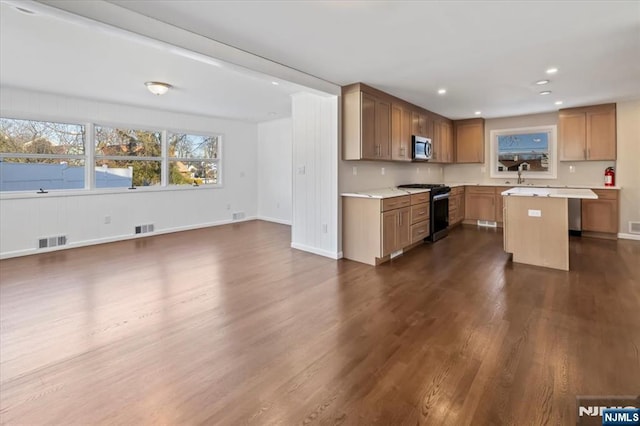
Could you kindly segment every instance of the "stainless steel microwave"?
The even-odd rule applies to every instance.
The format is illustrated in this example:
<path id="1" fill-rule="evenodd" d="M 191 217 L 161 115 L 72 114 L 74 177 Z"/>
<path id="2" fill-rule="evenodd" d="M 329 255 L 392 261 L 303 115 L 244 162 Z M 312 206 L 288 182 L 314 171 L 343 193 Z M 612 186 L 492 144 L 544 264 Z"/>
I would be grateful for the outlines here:
<path id="1" fill-rule="evenodd" d="M 429 161 L 432 157 L 432 143 L 431 139 L 424 137 L 413 135 L 412 138 L 412 161 Z"/>

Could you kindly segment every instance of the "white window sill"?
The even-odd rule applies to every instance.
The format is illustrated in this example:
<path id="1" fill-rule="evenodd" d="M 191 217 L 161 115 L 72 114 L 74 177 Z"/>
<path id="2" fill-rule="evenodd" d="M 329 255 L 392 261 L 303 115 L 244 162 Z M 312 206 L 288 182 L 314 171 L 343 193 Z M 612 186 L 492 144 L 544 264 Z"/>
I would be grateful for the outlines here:
<path id="1" fill-rule="evenodd" d="M 135 189 L 121 188 L 114 188 L 74 190 L 49 190 L 45 193 L 39 193 L 35 190 L 27 191 L 9 191 L 0 193 L 0 200 L 40 198 L 72 197 L 79 196 L 104 195 L 127 194 L 163 192 L 180 191 L 195 191 L 221 189 L 225 187 L 221 184 L 203 185 L 198 186 L 186 185 L 173 185 L 164 187 L 158 186 L 142 186 Z"/>

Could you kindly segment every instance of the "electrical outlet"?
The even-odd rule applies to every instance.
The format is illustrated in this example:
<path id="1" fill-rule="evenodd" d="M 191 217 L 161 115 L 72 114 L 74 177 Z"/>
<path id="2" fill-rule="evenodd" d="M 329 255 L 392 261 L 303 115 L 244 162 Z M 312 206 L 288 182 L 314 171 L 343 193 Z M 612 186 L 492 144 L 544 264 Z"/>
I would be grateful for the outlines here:
<path id="1" fill-rule="evenodd" d="M 110 224 L 111 222 L 111 216 L 108 215 L 104 217 L 104 224 Z"/>
<path id="2" fill-rule="evenodd" d="M 322 232 L 324 233 L 328 233 L 328 225 L 326 224 L 322 224 Z"/>
<path id="3" fill-rule="evenodd" d="M 356 176 L 357 174 L 357 167 L 355 166 L 353 166 L 352 171 L 353 175 Z"/>
<path id="4" fill-rule="evenodd" d="M 420 173 L 420 169 L 418 166 L 416 169 L 416 174 L 419 174 Z"/>
<path id="5" fill-rule="evenodd" d="M 569 165 L 569 172 L 571 173 L 575 173 L 576 169 L 575 166 L 571 165 L 570 167 Z"/>
<path id="6" fill-rule="evenodd" d="M 381 169 L 381 175 L 385 175 L 385 169 L 383 166 Z"/>
<path id="7" fill-rule="evenodd" d="M 227 204 L 227 208 L 226 206 L 227 210 L 229 210 L 231 209 L 231 204 Z"/>
<path id="8" fill-rule="evenodd" d="M 485 166 L 481 166 L 480 168 L 480 172 L 482 173 L 486 173 L 486 168 Z"/>
<path id="9" fill-rule="evenodd" d="M 277 209 L 281 208 L 280 207 L 280 203 L 278 201 L 276 205 Z"/>

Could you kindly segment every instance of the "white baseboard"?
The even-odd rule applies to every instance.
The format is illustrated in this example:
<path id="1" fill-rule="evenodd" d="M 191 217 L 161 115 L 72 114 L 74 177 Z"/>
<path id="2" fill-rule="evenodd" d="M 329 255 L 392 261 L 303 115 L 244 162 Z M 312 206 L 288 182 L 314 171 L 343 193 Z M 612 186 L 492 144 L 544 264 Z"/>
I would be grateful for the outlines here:
<path id="1" fill-rule="evenodd" d="M 640 235 L 636 234 L 624 233 L 618 233 L 618 238 L 621 239 L 640 240 Z"/>
<path id="2" fill-rule="evenodd" d="M 292 248 L 308 252 L 310 253 L 337 260 L 342 258 L 342 252 L 333 252 L 326 250 L 297 243 L 292 242 L 291 245 Z"/>
<path id="3" fill-rule="evenodd" d="M 234 223 L 256 220 L 258 217 L 252 216 L 239 220 L 223 220 L 214 222 L 163 229 L 148 233 L 140 234 L 131 234 L 112 236 L 103 238 L 74 242 L 70 242 L 63 246 L 58 246 L 53 248 L 41 249 L 26 249 L 3 253 L 0 253 L 0 260 L 5 259 L 30 255 L 41 254 L 63 250 L 82 247 L 128 240 L 178 232 L 186 231 L 224 225 Z"/>
<path id="4" fill-rule="evenodd" d="M 270 217 L 266 216 L 258 215 L 257 217 L 256 215 L 256 219 L 270 222 L 277 223 L 290 226 L 292 225 L 291 220 L 284 220 Z"/>

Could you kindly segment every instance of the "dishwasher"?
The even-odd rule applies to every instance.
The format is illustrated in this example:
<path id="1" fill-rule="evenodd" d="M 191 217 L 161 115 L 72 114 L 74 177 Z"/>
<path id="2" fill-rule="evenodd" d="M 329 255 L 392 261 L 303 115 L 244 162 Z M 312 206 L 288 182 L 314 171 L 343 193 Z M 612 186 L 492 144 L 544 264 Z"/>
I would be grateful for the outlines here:
<path id="1" fill-rule="evenodd" d="M 569 235 L 581 236 L 581 199 L 573 198 L 568 198 L 568 222 Z"/>

